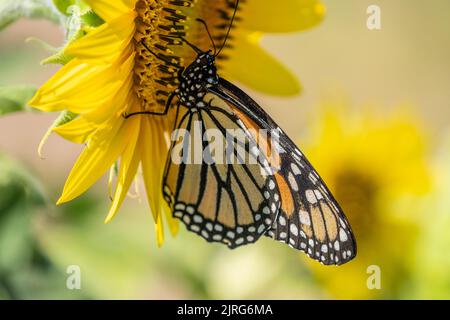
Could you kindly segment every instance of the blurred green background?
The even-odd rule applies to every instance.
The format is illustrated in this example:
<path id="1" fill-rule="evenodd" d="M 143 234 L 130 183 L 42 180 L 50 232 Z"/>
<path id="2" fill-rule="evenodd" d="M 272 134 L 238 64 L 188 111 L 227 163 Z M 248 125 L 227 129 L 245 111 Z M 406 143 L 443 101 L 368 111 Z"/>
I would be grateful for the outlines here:
<path id="1" fill-rule="evenodd" d="M 152 219 L 145 200 L 128 199 L 119 216 L 109 225 L 102 224 L 109 205 L 106 180 L 99 182 L 94 190 L 69 204 L 58 208 L 54 205 L 70 169 L 81 148 L 53 135 L 45 146 L 43 159 L 38 158 L 37 149 L 40 139 L 56 116 L 36 113 L 17 113 L 0 117 L 0 299 L 34 298 L 91 299 L 117 298 L 134 299 L 217 299 L 264 298 L 274 299 L 357 298 L 361 299 L 450 298 L 450 201 L 448 195 L 450 188 L 450 23 L 448 16 L 450 4 L 447 0 L 422 1 L 418 0 L 376 1 L 355 0 L 339 1 L 323 0 L 327 10 L 326 18 L 319 26 L 299 34 L 265 36 L 263 45 L 297 74 L 305 88 L 299 97 L 289 98 L 270 97 L 248 90 L 299 144 L 328 183 L 347 213 L 358 240 L 359 254 L 353 262 L 341 267 L 325 267 L 280 244 L 264 239 L 254 245 L 232 251 L 208 243 L 183 229 L 175 239 L 168 239 L 160 250 L 156 247 Z M 0 33 L 0 86 L 23 85 L 40 85 L 58 69 L 53 66 L 40 66 L 38 62 L 49 55 L 38 43 L 24 41 L 33 36 L 58 47 L 64 40 L 64 31 L 50 22 L 22 19 Z M 380 5 L 382 12 L 382 30 L 370 32 L 366 26 L 366 8 L 372 4 Z M 70 290 L 66 288 L 67 268 L 74 265 L 81 269 L 81 290 Z M 380 267 L 381 289 L 371 289 L 367 287 L 368 266 Z"/>

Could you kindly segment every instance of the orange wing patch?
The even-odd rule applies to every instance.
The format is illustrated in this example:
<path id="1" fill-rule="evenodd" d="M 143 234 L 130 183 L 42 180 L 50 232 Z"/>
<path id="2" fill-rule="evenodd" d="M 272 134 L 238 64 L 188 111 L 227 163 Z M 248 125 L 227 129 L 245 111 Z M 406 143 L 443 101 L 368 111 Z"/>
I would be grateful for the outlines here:
<path id="1" fill-rule="evenodd" d="M 288 185 L 288 184 L 285 179 L 281 174 L 277 173 L 276 175 L 275 173 L 275 179 L 277 183 L 280 192 L 281 202 L 281 208 L 288 217 L 290 217 L 294 212 L 295 205 L 294 204 L 294 200 L 292 196 L 291 190 Z"/>
<path id="2" fill-rule="evenodd" d="M 240 110 L 231 105 L 229 105 L 239 118 L 249 130 L 250 134 L 251 134 L 258 145 L 259 149 L 263 152 L 269 163 L 273 168 L 279 168 L 281 162 L 281 158 L 277 152 L 273 152 L 272 148 L 272 144 L 270 139 L 268 139 L 268 132 L 264 132 L 256 123 Z"/>
<path id="3" fill-rule="evenodd" d="M 327 204 L 322 202 L 321 205 L 322 210 L 324 219 L 325 219 L 326 228 L 328 233 L 329 240 L 332 241 L 336 240 L 338 233 L 338 225 L 337 220 L 334 214 L 330 208 Z"/>

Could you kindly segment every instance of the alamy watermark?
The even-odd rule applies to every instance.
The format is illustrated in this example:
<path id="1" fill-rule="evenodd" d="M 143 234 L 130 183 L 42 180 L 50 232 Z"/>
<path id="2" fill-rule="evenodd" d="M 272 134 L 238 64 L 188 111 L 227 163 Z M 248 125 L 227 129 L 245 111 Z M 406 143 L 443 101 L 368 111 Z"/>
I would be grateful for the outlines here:
<path id="1" fill-rule="evenodd" d="M 274 174 L 280 169 L 280 155 L 286 151 L 281 147 L 279 139 L 280 135 L 279 130 L 268 130 L 264 129 L 258 130 L 248 129 L 226 129 L 223 131 L 217 128 L 205 129 L 202 121 L 194 121 L 191 127 L 191 131 L 184 129 L 178 129 L 172 132 L 171 139 L 173 146 L 171 152 L 171 159 L 173 164 L 204 164 L 211 165 L 216 164 L 220 165 L 224 164 L 241 165 L 260 165 L 266 172 Z"/>
<path id="2" fill-rule="evenodd" d="M 377 5 L 370 5 L 367 9 L 366 13 L 369 15 L 367 19 L 366 25 L 369 30 L 381 30 L 382 25 L 381 24 L 381 8 Z"/>
<path id="3" fill-rule="evenodd" d="M 381 290 L 381 268 L 377 265 L 371 265 L 367 267 L 366 271 L 369 276 L 366 281 L 367 288 L 370 290 Z"/>
<path id="4" fill-rule="evenodd" d="M 68 276 L 66 280 L 66 288 L 70 290 L 81 290 L 81 268 L 77 265 L 71 265 L 67 267 L 66 272 Z"/>

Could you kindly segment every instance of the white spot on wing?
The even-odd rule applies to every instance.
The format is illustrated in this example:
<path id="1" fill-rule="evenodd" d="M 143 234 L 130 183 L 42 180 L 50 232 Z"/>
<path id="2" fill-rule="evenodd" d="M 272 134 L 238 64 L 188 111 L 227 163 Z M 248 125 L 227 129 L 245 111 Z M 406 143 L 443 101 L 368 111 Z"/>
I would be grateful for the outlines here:
<path id="1" fill-rule="evenodd" d="M 191 221 L 190 216 L 186 215 L 183 217 L 183 222 L 184 220 L 185 224 L 189 225 Z"/>
<path id="2" fill-rule="evenodd" d="M 334 245 L 334 249 L 337 251 L 341 250 L 340 249 L 340 243 L 337 241 L 335 241 Z"/>
<path id="3" fill-rule="evenodd" d="M 194 214 L 195 210 L 194 207 L 190 206 L 189 205 L 186 209 L 186 211 L 190 214 Z"/>
<path id="4" fill-rule="evenodd" d="M 344 229 L 341 228 L 339 232 L 339 237 L 342 242 L 344 242 L 348 240 L 348 237 Z"/>
<path id="5" fill-rule="evenodd" d="M 257 232 L 259 233 L 257 234 L 261 234 L 265 231 L 266 227 L 265 225 L 261 224 L 258 228 Z"/>
<path id="6" fill-rule="evenodd" d="M 185 210 L 185 205 L 181 203 L 178 203 L 175 207 L 176 210 Z"/>
<path id="7" fill-rule="evenodd" d="M 180 218 L 183 216 L 183 212 L 181 211 L 175 211 L 174 214 L 175 217 Z"/>
<path id="8" fill-rule="evenodd" d="M 299 212 L 299 217 L 300 221 L 303 225 L 310 226 L 311 226 L 311 223 L 309 215 L 307 211 L 301 210 Z"/>
<path id="9" fill-rule="evenodd" d="M 295 179 L 294 175 L 290 172 L 289 171 L 288 177 L 289 183 L 292 189 L 297 192 L 299 190 L 297 182 Z"/>
<path id="10" fill-rule="evenodd" d="M 307 190 L 305 193 L 307 199 L 309 203 L 313 204 L 317 203 L 317 200 L 315 196 L 313 191 L 311 190 Z"/>
<path id="11" fill-rule="evenodd" d="M 269 185 L 269 189 L 273 190 L 274 188 L 275 190 L 275 182 L 272 180 L 270 180 Z"/>
<path id="12" fill-rule="evenodd" d="M 275 203 L 272 203 L 271 209 L 274 214 L 277 210 L 277 207 Z"/>
<path id="13" fill-rule="evenodd" d="M 298 236 L 298 229 L 296 225 L 295 224 L 291 224 L 290 227 L 290 231 L 293 235 Z"/>
<path id="14" fill-rule="evenodd" d="M 291 169 L 294 175 L 299 175 L 301 174 L 301 170 L 299 168 L 295 163 L 291 163 Z"/>

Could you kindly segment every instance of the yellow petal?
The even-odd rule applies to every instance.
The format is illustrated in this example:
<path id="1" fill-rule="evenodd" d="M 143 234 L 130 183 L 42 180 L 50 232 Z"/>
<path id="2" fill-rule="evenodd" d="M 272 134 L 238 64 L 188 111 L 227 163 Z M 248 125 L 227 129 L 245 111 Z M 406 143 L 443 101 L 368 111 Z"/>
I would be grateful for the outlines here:
<path id="1" fill-rule="evenodd" d="M 157 219 L 156 221 L 155 219 L 155 230 L 157 243 L 158 247 L 161 247 L 163 245 L 164 239 L 164 228 L 162 220 L 162 215 L 159 215 Z"/>
<path id="2" fill-rule="evenodd" d="M 162 180 L 169 146 L 165 134 L 168 130 L 170 121 L 160 117 L 144 117 L 141 134 L 141 153 L 143 176 L 147 194 L 148 200 L 155 223 L 156 232 L 158 245 L 161 245 L 164 238 L 163 225 L 162 226 L 164 216 L 169 226 L 169 230 L 174 237 L 179 229 L 179 222 L 172 217 L 171 211 L 164 199 L 162 193 Z"/>
<path id="3" fill-rule="evenodd" d="M 88 119 L 96 123 L 102 123 L 114 115 L 119 116 L 124 112 L 128 104 L 136 103 L 134 92 L 132 89 L 134 84 L 133 74 L 134 60 L 134 53 L 121 65 L 117 68 L 115 77 L 119 79 L 110 86 L 114 85 L 113 92 L 109 93 L 109 100 L 107 97 L 102 104 L 99 100 L 94 108 L 90 108 L 81 113 Z M 88 103 L 87 106 L 91 106 Z"/>
<path id="4" fill-rule="evenodd" d="M 119 208 L 123 202 L 132 183 L 136 175 L 140 160 L 140 155 L 136 148 L 139 133 L 140 121 L 137 117 L 132 117 L 126 121 L 134 122 L 131 125 L 134 131 L 130 138 L 127 146 L 121 158 L 116 190 L 111 207 L 105 222 L 106 223 L 110 222 L 114 218 L 117 213 Z"/>
<path id="5" fill-rule="evenodd" d="M 131 9 L 135 8 L 136 2 L 138 0 L 122 0 L 125 5 L 129 8 Z"/>
<path id="6" fill-rule="evenodd" d="M 271 33 L 280 33 L 301 31 L 312 27 L 322 21 L 326 11 L 324 6 L 317 0 L 279 0 L 273 1 L 247 0 L 242 6 L 244 12 L 242 22 L 239 23 L 239 27 L 249 30 Z"/>
<path id="7" fill-rule="evenodd" d="M 162 209 L 165 215 L 167 223 L 168 223 L 170 232 L 172 236 L 176 236 L 179 230 L 179 220 L 173 217 L 172 213 L 169 207 L 165 201 Z"/>
<path id="8" fill-rule="evenodd" d="M 87 102 L 92 101 L 92 95 L 98 95 L 93 100 L 99 102 L 98 94 L 105 96 L 104 89 L 112 85 L 111 80 L 114 79 L 115 70 L 106 66 L 92 66 L 82 62 L 77 59 L 74 59 L 62 68 L 48 81 L 40 88 L 30 102 L 30 105 L 40 110 L 50 112 L 58 111 L 68 109 L 67 104 L 74 106 L 78 104 L 83 106 Z M 78 110 L 72 112 L 79 113 Z"/>
<path id="9" fill-rule="evenodd" d="M 165 119 L 161 117 L 154 117 L 142 116 L 142 128 L 140 144 L 142 163 L 143 176 L 149 204 L 155 221 L 158 221 L 158 219 L 161 214 L 162 196 L 162 181 L 166 158 L 168 151 L 168 146 L 164 136 Z"/>
<path id="10" fill-rule="evenodd" d="M 84 2 L 90 6 L 95 13 L 101 17 L 104 21 L 108 22 L 112 20 L 120 15 L 125 13 L 133 8 L 129 6 L 132 1 L 112 0 L 84 0 Z"/>
<path id="11" fill-rule="evenodd" d="M 33 107 L 40 110 L 50 112 L 65 110 L 69 110 L 74 113 L 78 114 L 97 113 L 106 109 L 111 111 L 108 116 L 122 106 L 117 103 L 116 94 L 124 92 L 119 89 L 128 84 L 124 81 L 130 81 L 130 76 L 134 63 L 134 55 L 130 54 L 131 50 L 125 50 L 118 58 L 114 64 L 106 65 L 93 65 L 83 62 L 79 59 L 75 59 L 61 69 L 48 81 L 39 89 L 29 104 Z M 113 105 L 111 102 L 115 100 Z"/>
<path id="12" fill-rule="evenodd" d="M 136 16 L 136 12 L 133 10 L 116 18 L 110 22 L 106 23 L 99 27 L 94 29 L 85 36 L 69 45 L 64 51 L 68 54 L 84 60 L 89 59 L 96 59 L 103 60 L 103 62 L 110 62 L 116 56 L 130 43 L 135 31 L 135 25 L 134 20 Z"/>
<path id="13" fill-rule="evenodd" d="M 257 33 L 253 33 L 245 36 L 241 34 L 236 40 L 233 50 L 227 50 L 228 59 L 222 62 L 224 76 L 238 81 L 252 88 L 265 93 L 274 95 L 287 96 L 299 94 L 301 90 L 299 82 L 293 74 L 273 57 L 263 50 L 260 46 L 261 35 Z"/>
<path id="14" fill-rule="evenodd" d="M 124 120 L 120 117 L 109 122 L 104 129 L 99 129 L 89 142 L 87 147 L 83 151 L 74 166 L 66 182 L 62 195 L 58 201 L 58 204 L 70 201 L 82 194 L 89 188 L 107 171 L 123 152 L 134 132 L 136 126 L 132 126 L 133 122 Z"/>
<path id="15" fill-rule="evenodd" d="M 81 144 L 86 142 L 89 138 L 96 130 L 97 126 L 83 117 L 80 117 L 65 124 L 57 127 L 52 130 L 65 139 L 75 143 Z"/>

